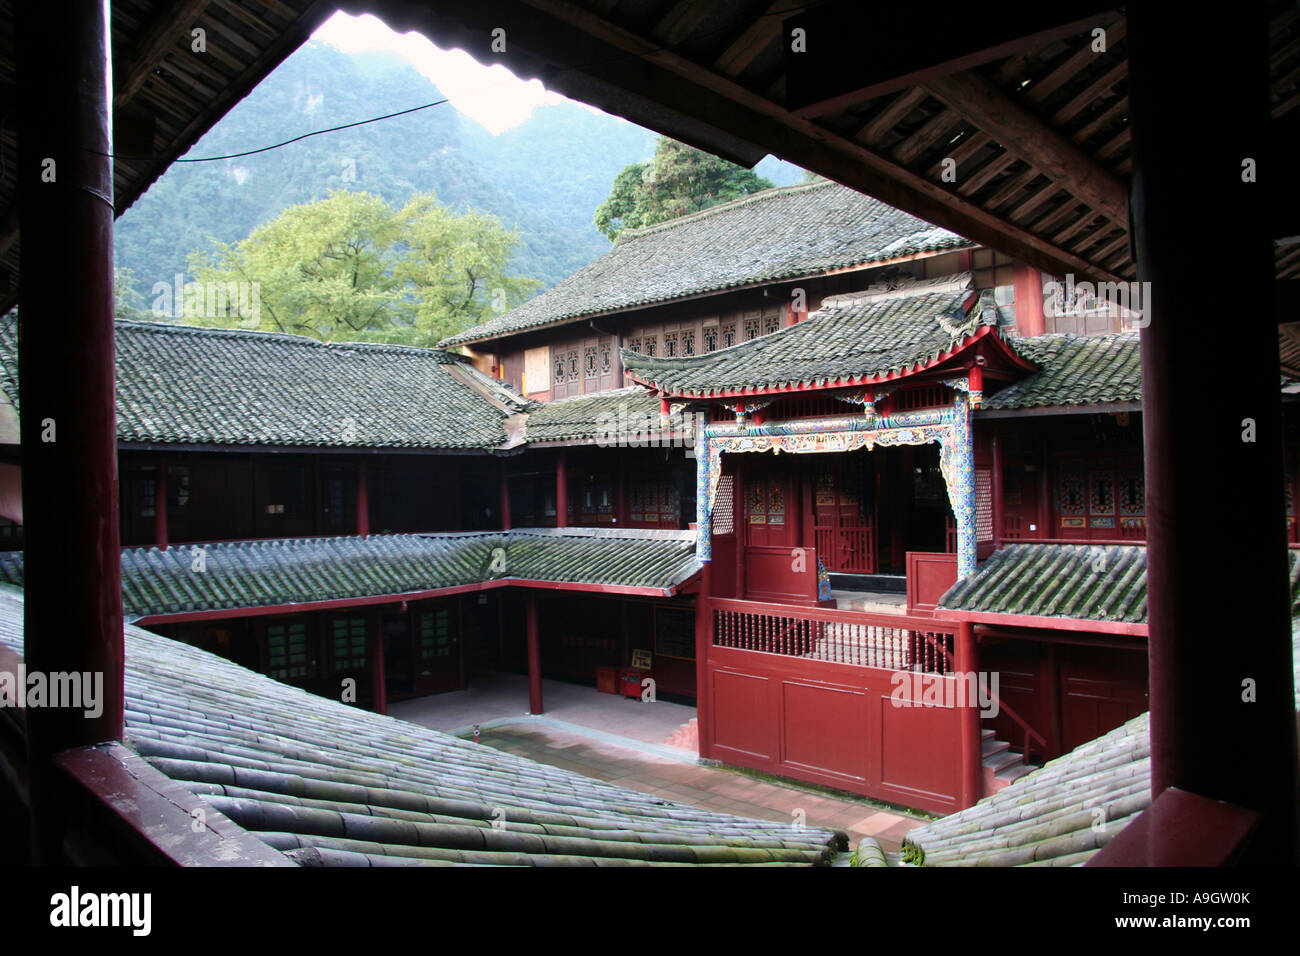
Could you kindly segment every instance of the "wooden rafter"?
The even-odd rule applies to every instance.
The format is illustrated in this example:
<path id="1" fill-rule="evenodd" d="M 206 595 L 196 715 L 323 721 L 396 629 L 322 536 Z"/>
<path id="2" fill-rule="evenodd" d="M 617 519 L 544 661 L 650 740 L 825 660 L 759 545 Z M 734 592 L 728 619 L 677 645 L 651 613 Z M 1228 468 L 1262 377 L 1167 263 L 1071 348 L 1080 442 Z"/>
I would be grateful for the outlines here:
<path id="1" fill-rule="evenodd" d="M 1122 224 L 1127 222 L 1127 191 L 1122 182 L 1047 123 L 1012 99 L 977 72 L 968 71 L 962 74 L 935 79 L 926 85 L 932 93 L 1061 186 L 1113 221 Z"/>
<path id="2" fill-rule="evenodd" d="M 788 0 L 773 0 L 727 48 L 713 63 L 715 71 L 732 78 L 739 76 L 758 56 L 768 46 L 780 35 L 783 25 L 782 14 L 792 8 Z"/>
<path id="3" fill-rule="evenodd" d="M 591 10 L 563 0 L 524 0 L 524 6 L 536 12 L 547 27 L 545 43 L 518 56 L 519 67 L 531 76 L 543 71 L 536 59 L 552 63 L 590 62 L 580 78 L 569 72 L 554 73 L 548 86 L 581 98 L 593 96 L 592 81 L 620 82 L 620 89 L 695 115 L 708 115 L 713 128 L 742 137 L 771 152 L 968 237 L 1050 272 L 1068 272 L 1116 281 L 1120 279 L 1035 234 L 1019 228 L 907 168 L 792 112 L 731 80 L 594 14 Z M 439 5 L 439 14 L 476 29 L 498 15 L 490 1 L 453 0 Z M 540 31 L 529 30 L 516 12 L 519 34 L 537 36 Z M 592 62 L 600 48 L 592 43 L 605 44 L 611 53 Z"/>
<path id="4" fill-rule="evenodd" d="M 151 23 L 138 44 L 122 81 L 115 84 L 115 105 L 120 107 L 130 100 L 171 48 L 194 27 L 195 22 L 208 4 L 208 0 L 185 0 L 179 6 L 163 5 L 160 15 Z"/>

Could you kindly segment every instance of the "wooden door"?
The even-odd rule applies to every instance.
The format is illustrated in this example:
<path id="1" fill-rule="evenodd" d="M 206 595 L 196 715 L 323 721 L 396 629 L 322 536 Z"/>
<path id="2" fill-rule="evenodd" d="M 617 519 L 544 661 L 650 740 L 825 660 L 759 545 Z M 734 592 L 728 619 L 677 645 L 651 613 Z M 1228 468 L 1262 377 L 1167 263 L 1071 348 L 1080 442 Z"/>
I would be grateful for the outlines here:
<path id="1" fill-rule="evenodd" d="M 875 477 L 865 458 L 849 457 L 825 463 L 817 472 L 814 496 L 815 539 L 818 556 L 829 571 L 848 573 L 875 573 L 875 497 L 872 493 Z"/>
<path id="2" fill-rule="evenodd" d="M 461 688 L 460 642 L 454 628 L 455 623 L 451 605 L 415 612 L 413 618 L 414 688 L 416 694 L 437 693 Z"/>

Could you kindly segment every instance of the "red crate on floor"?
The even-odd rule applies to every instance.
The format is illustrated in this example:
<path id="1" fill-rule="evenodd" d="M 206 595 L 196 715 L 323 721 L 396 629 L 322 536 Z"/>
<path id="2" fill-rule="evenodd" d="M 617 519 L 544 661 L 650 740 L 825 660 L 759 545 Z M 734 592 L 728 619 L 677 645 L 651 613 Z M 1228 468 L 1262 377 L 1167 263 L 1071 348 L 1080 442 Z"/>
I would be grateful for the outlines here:
<path id="1" fill-rule="evenodd" d="M 619 685 L 621 693 L 625 696 L 631 698 L 640 698 L 642 693 L 642 680 L 651 674 L 647 671 L 628 669 L 621 672 L 619 676 Z"/>

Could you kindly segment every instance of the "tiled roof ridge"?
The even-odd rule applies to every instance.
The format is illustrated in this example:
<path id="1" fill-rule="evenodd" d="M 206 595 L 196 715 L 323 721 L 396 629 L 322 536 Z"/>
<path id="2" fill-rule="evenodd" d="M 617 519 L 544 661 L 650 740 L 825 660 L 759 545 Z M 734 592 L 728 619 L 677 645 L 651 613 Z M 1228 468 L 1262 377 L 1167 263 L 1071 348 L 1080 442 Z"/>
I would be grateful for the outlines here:
<path id="1" fill-rule="evenodd" d="M 736 354 L 759 347 L 755 343 L 770 347 L 784 336 L 803 333 L 810 323 L 830 322 L 857 308 L 870 307 L 883 302 L 959 291 L 960 287 L 954 284 L 950 290 L 941 280 L 935 288 L 918 285 L 841 303 L 828 308 L 824 306 L 794 325 L 783 326 L 767 334 L 708 352 L 687 356 L 648 356 L 625 348 L 619 349 L 625 368 L 630 364 L 639 368 L 658 370 L 677 370 L 709 365 L 729 353 Z M 996 311 L 990 314 L 991 294 L 982 293 L 964 314 L 960 309 L 934 315 L 935 326 L 950 334 L 952 348 L 962 344 L 981 326 L 996 323 Z M 959 322 L 945 324 L 942 320 L 956 314 Z M 860 294 L 852 293 L 839 298 L 849 299 Z M 905 292 L 899 296 L 892 292 Z"/>
<path id="2" fill-rule="evenodd" d="M 259 341 L 275 341 L 293 345 L 345 351 L 362 350 L 367 352 L 427 355 L 439 359 L 445 364 L 452 362 L 468 364 L 465 356 L 441 348 L 372 342 L 325 341 L 305 335 L 271 330 L 195 326 L 173 321 L 116 318 L 115 323 L 117 328 L 133 329 L 153 334 L 187 335 L 253 339 Z"/>
<path id="3" fill-rule="evenodd" d="M 613 397 L 626 394 L 645 394 L 646 390 L 642 386 L 634 385 L 617 388 L 563 397 L 545 402 L 536 402 L 535 405 L 544 405 L 552 407 L 570 403 L 575 403 Z"/>
<path id="4" fill-rule="evenodd" d="M 820 180 L 809 183 L 798 183 L 785 186 L 776 186 L 750 194 L 677 217 L 647 226 L 626 228 L 620 232 L 618 239 L 619 243 L 669 230 L 715 214 L 719 214 L 758 202 L 776 200 L 792 194 L 811 191 L 841 185 L 832 180 Z M 866 197 L 877 202 L 873 197 Z"/>
<path id="5" fill-rule="evenodd" d="M 818 310 L 810 314 L 805 321 L 828 311 L 835 311 L 856 306 L 895 299 L 910 298 L 917 295 L 942 292 L 975 291 L 974 274 L 971 270 L 940 276 L 920 279 L 893 289 L 866 289 L 829 296 L 823 299 Z"/>

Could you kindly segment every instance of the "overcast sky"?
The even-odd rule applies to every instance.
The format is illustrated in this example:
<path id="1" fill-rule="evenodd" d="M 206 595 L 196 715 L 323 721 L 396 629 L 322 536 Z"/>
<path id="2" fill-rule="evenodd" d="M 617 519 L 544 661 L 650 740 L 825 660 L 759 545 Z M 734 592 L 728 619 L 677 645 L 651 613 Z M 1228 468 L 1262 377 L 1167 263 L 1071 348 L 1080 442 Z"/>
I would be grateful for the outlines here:
<path id="1" fill-rule="evenodd" d="M 335 14 L 318 28 L 312 37 L 348 53 L 377 50 L 392 51 L 401 55 L 436 85 L 458 111 L 474 119 L 495 135 L 527 120 L 538 105 L 566 101 L 561 95 L 547 91 L 538 80 L 521 81 L 501 65 L 485 67 L 461 50 L 443 51 L 419 33 L 397 34 L 374 16 L 351 17 L 340 12 Z"/>

